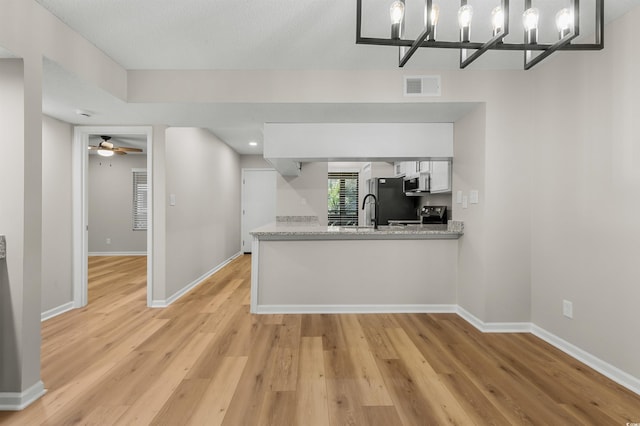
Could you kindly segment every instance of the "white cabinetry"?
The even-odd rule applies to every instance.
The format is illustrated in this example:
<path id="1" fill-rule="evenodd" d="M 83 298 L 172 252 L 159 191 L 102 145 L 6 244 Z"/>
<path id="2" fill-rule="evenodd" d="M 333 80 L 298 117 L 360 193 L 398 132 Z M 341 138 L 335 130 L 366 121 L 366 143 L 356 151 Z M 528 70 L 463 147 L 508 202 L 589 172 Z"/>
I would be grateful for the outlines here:
<path id="1" fill-rule="evenodd" d="M 395 177 L 410 177 L 414 176 L 418 174 L 420 170 L 420 162 L 416 161 L 404 161 L 400 162 L 394 162 L 394 173 Z"/>
<path id="2" fill-rule="evenodd" d="M 395 177 L 399 177 L 404 176 L 404 162 L 394 162 L 394 175 Z"/>
<path id="3" fill-rule="evenodd" d="M 430 193 L 436 193 L 451 192 L 451 161 L 448 160 L 444 161 L 430 161 Z"/>
<path id="4" fill-rule="evenodd" d="M 436 193 L 451 192 L 451 160 L 438 160 L 436 161 L 406 161 L 394 163 L 394 175 L 397 177 L 413 177 L 425 172 L 430 173 L 430 193 Z"/>

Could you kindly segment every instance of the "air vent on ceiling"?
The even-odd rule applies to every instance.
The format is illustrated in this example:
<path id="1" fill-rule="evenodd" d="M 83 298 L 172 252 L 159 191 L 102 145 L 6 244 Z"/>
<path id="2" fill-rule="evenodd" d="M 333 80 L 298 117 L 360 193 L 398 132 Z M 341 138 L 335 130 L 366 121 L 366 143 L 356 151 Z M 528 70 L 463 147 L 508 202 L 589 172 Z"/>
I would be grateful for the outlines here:
<path id="1" fill-rule="evenodd" d="M 428 76 L 404 76 L 404 96 L 441 96 L 441 79 L 439 75 L 430 75 Z"/>

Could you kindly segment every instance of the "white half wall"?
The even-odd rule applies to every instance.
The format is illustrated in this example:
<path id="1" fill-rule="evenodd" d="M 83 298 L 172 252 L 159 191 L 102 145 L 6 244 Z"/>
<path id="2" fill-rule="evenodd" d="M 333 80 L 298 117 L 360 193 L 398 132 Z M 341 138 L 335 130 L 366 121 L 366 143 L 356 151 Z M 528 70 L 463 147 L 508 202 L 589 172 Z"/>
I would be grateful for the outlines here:
<path id="1" fill-rule="evenodd" d="M 456 291 L 457 240 L 399 240 L 267 241 L 257 241 L 259 245 L 259 257 L 257 295 L 257 306 L 272 306 L 297 308 L 317 306 L 325 308 L 329 306 L 370 307 L 398 306 L 455 305 Z"/>

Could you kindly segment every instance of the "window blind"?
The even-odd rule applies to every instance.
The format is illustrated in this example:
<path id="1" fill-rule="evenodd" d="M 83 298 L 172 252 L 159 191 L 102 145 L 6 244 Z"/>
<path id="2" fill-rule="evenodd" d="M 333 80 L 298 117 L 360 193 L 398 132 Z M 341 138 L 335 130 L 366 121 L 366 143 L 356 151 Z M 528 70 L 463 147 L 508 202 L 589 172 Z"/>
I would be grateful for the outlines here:
<path id="1" fill-rule="evenodd" d="M 358 225 L 358 201 L 359 181 L 357 172 L 328 172 L 328 221 L 329 225 L 343 226 Z"/>
<path id="2" fill-rule="evenodd" d="M 147 203 L 148 197 L 148 192 L 147 173 L 146 169 L 132 169 L 133 181 L 133 199 L 132 210 L 133 230 L 147 230 L 147 212 L 148 207 Z"/>

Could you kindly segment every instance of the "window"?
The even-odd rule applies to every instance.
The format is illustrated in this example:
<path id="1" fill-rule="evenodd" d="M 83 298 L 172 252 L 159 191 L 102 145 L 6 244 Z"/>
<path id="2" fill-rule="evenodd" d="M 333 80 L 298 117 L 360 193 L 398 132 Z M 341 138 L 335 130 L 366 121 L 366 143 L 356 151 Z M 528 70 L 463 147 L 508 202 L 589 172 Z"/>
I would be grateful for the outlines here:
<path id="1" fill-rule="evenodd" d="M 148 194 L 147 173 L 146 169 L 132 169 L 133 181 L 133 201 L 132 208 L 133 230 L 147 230 L 147 206 Z"/>
<path id="2" fill-rule="evenodd" d="M 328 175 L 328 221 L 329 225 L 343 226 L 350 225 L 358 225 L 358 191 L 359 181 L 357 172 L 330 172 Z"/>

